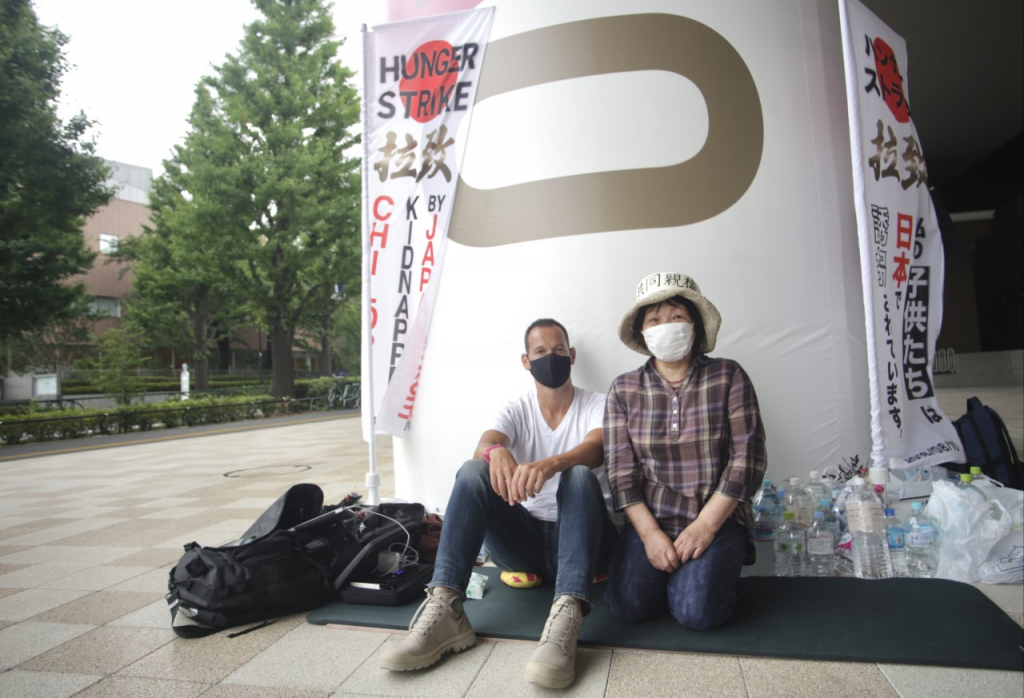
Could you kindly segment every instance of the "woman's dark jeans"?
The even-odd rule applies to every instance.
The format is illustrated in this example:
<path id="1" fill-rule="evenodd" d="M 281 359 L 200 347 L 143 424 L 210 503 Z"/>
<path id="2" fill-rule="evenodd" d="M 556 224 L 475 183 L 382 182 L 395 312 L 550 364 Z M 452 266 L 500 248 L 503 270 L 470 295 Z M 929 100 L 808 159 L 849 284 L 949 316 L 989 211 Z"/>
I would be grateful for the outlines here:
<path id="1" fill-rule="evenodd" d="M 611 614 L 620 621 L 634 623 L 670 613 L 684 627 L 695 630 L 708 630 L 720 626 L 731 616 L 735 603 L 735 591 L 746 552 L 747 532 L 742 525 L 729 518 L 717 533 L 711 546 L 698 559 L 692 559 L 670 574 L 653 567 L 648 560 L 642 540 L 628 522 L 619 538 L 611 562 L 605 599 Z"/>

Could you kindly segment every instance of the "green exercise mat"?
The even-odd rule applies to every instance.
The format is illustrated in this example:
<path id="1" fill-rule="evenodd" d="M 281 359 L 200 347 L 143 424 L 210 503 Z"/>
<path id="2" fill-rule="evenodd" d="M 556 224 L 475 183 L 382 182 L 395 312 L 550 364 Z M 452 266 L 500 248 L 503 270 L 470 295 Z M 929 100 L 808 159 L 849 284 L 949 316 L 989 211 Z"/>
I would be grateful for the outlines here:
<path id="1" fill-rule="evenodd" d="M 993 602 L 972 585 L 937 579 L 893 579 L 872 581 L 848 578 L 785 578 L 741 577 L 734 616 L 724 627 L 704 632 L 686 630 L 669 617 L 632 625 L 613 620 L 603 600 L 604 583 L 594 586 L 593 611 L 583 621 L 580 644 L 604 647 L 837 661 L 855 661 L 1017 670 L 1024 670 L 1024 631 Z M 539 639 L 552 601 L 553 586 L 548 584 L 529 590 L 517 590 L 503 585 L 495 568 L 476 568 L 488 576 L 483 600 L 467 600 L 465 607 L 478 636 L 528 640 Z M 407 605 L 395 607 L 332 603 L 308 615 L 312 624 L 336 624 L 405 630 L 422 597 Z"/>

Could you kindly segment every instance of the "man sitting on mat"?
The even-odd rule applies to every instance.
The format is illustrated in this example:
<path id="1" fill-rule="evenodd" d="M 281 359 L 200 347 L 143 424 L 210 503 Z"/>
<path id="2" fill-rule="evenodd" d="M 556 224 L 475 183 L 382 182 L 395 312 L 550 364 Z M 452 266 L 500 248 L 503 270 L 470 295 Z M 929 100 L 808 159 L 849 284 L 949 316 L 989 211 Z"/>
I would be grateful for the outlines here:
<path id="1" fill-rule="evenodd" d="M 610 496 L 603 464 L 602 425 L 605 396 L 573 386 L 570 376 L 576 353 L 563 326 L 555 320 L 541 318 L 527 327 L 522 365 L 534 377 L 535 389 L 508 403 L 480 439 L 473 457 L 458 472 L 446 513 L 432 581 L 404 639 L 385 646 L 380 655 L 380 666 L 395 671 L 420 669 L 436 663 L 444 653 L 464 650 L 475 643 L 475 633 L 463 609 L 463 598 L 478 553 L 484 544 L 496 565 L 505 570 L 529 570 L 555 580 L 555 598 L 539 644 L 526 667 L 526 680 L 545 687 L 564 688 L 574 681 L 577 639 L 583 618 L 590 610 L 590 586 L 600 559 L 609 557 L 617 533 L 610 517 Z"/>

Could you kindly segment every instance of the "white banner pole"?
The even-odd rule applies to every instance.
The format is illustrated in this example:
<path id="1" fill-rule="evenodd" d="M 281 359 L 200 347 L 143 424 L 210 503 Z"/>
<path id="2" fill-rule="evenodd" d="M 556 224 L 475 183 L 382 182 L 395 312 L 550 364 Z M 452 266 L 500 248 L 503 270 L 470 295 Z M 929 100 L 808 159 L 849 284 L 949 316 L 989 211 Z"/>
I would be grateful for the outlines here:
<path id="1" fill-rule="evenodd" d="M 362 235 L 363 250 L 362 283 L 363 326 L 362 330 L 364 370 L 361 377 L 363 397 L 361 404 L 364 435 L 367 439 L 369 446 L 369 470 L 365 478 L 365 484 L 367 488 L 367 504 L 374 505 L 381 503 L 379 491 L 381 480 L 376 461 L 376 432 L 374 411 L 375 407 L 373 375 L 372 319 L 371 284 L 369 262 L 371 251 L 369 217 L 368 182 L 369 164 L 368 135 L 369 131 L 368 110 L 367 105 L 369 97 L 368 72 L 367 68 L 368 40 L 367 24 L 362 24 L 361 29 L 364 62 L 363 69 L 363 96 L 361 104 L 363 158 L 362 175 L 363 228 Z M 367 418 L 369 422 L 368 429 L 366 425 Z"/>

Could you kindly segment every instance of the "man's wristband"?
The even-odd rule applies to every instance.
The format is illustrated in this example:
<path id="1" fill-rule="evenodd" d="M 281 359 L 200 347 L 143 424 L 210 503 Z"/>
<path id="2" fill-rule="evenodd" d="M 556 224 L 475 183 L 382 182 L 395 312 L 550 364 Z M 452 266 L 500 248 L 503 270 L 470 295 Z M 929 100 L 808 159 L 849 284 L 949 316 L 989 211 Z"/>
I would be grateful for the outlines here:
<path id="1" fill-rule="evenodd" d="M 502 444 L 498 443 L 490 446 L 485 449 L 482 454 L 482 458 L 486 463 L 490 464 L 490 454 L 492 450 L 506 447 Z"/>

